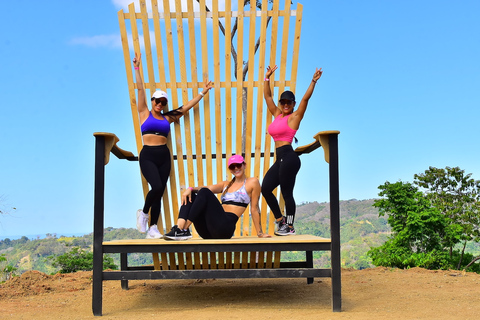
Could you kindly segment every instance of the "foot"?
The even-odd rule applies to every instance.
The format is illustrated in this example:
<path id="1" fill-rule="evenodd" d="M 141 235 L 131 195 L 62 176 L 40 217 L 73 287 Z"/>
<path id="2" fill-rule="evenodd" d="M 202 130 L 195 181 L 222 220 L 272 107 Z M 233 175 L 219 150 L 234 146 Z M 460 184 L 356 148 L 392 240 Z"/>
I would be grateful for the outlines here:
<path id="1" fill-rule="evenodd" d="M 160 239 L 163 237 L 161 233 L 159 231 L 157 225 L 153 225 L 148 229 L 146 238 L 149 239 Z"/>
<path id="2" fill-rule="evenodd" d="M 144 213 L 142 210 L 143 209 L 139 209 L 136 214 L 137 216 L 137 224 L 136 224 L 138 232 L 144 233 L 147 231 L 147 227 L 149 218 L 149 215 Z"/>
<path id="3" fill-rule="evenodd" d="M 282 217 L 282 220 L 278 221 L 276 221 L 277 226 L 277 230 L 273 233 L 276 235 L 285 235 L 286 229 L 288 226 L 288 224 L 286 222 L 285 217 Z"/>
<path id="4" fill-rule="evenodd" d="M 170 229 L 172 230 L 164 235 L 166 236 L 164 236 L 166 240 L 187 240 L 191 238 L 192 238 L 192 236 L 189 229 L 185 230 L 180 229 L 177 225 L 175 225 Z"/>
<path id="5" fill-rule="evenodd" d="M 296 235 L 296 232 L 293 226 L 288 226 L 285 234 L 284 235 L 288 236 L 292 235 Z"/>
<path id="6" fill-rule="evenodd" d="M 296 233 L 296 232 L 293 226 L 287 225 L 289 224 L 285 224 L 280 227 L 279 228 L 275 233 L 276 235 L 280 236 L 284 236 L 295 235 Z"/>

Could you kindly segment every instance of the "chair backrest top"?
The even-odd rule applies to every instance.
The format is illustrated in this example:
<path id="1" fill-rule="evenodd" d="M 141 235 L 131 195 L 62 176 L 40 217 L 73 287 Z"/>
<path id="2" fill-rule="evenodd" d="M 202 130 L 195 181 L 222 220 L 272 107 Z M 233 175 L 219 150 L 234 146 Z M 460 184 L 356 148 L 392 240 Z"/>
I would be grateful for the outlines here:
<path id="1" fill-rule="evenodd" d="M 226 169 L 226 158 L 233 154 L 243 154 L 247 164 L 248 175 L 256 177 L 260 180 L 273 162 L 273 142 L 266 129 L 273 119 L 264 105 L 263 96 L 264 75 L 268 65 L 280 65 L 269 84 L 275 97 L 285 90 L 295 91 L 303 6 L 298 3 L 296 9 L 292 8 L 289 0 L 264 1 L 259 9 L 252 0 L 245 8 L 244 1 L 239 1 L 234 10 L 230 1 L 225 1 L 225 8 L 219 8 L 219 0 L 213 0 L 210 8 L 202 1 L 187 1 L 186 7 L 182 7 L 182 1 L 176 0 L 173 8 L 168 0 L 159 1 L 153 0 L 148 5 L 140 0 L 140 9 L 130 3 L 128 13 L 122 10 L 118 12 L 133 120 L 138 153 L 142 147 L 136 92 L 137 85 L 133 76 L 132 61 L 135 52 L 142 52 L 141 70 L 147 97 L 158 89 L 168 92 L 170 109 L 181 106 L 198 94 L 205 79 L 213 81 L 214 87 L 189 114 L 182 118 L 170 133 L 168 145 L 172 153 L 173 164 L 169 182 L 162 201 L 164 209 L 158 223 L 160 230 L 168 230 L 175 222 L 178 212 L 181 192 L 188 186 L 208 185 L 231 178 Z M 237 226 L 236 236 L 255 234 L 247 211 Z M 266 203 L 261 199 L 261 218 L 264 230 L 273 232 L 273 218 L 268 219 Z M 149 190 L 146 181 L 142 178 L 145 194 Z"/>

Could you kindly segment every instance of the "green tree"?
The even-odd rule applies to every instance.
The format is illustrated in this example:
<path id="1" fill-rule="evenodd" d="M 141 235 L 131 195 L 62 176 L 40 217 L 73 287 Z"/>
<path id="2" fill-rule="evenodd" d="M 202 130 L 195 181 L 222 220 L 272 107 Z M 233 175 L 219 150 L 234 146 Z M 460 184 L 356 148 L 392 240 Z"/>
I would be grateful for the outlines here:
<path id="1" fill-rule="evenodd" d="M 382 246 L 372 249 L 367 253 L 372 259 L 374 265 L 405 268 L 406 267 L 419 266 L 432 269 L 448 267 L 448 261 L 444 255 L 443 238 L 448 238 L 451 231 L 445 218 L 415 186 L 407 182 L 401 182 L 391 183 L 387 182 L 379 187 L 382 198 L 374 201 L 374 206 L 379 209 L 379 216 L 388 215 L 388 222 L 392 229 L 392 235 Z"/>
<path id="2" fill-rule="evenodd" d="M 6 257 L 5 254 L 0 254 L 0 282 L 2 282 L 8 280 L 14 276 L 17 269 L 18 268 L 12 267 L 14 266 L 9 265 Z"/>
<path id="3" fill-rule="evenodd" d="M 446 236 L 444 240 L 444 245 L 448 247 L 450 251 L 450 257 L 453 257 L 453 248 L 455 244 L 462 242 L 463 246 L 457 268 L 460 269 L 465 251 L 466 246 L 468 241 L 480 242 L 480 180 L 475 180 L 470 176 L 473 174 L 465 174 L 465 171 L 458 167 L 450 168 L 452 167 L 440 168 L 431 167 L 423 173 L 414 175 L 414 183 L 423 189 L 427 197 L 431 202 L 444 216 L 450 226 L 451 233 Z"/>
<path id="4" fill-rule="evenodd" d="M 64 254 L 57 256 L 51 256 L 52 266 L 56 268 L 60 266 L 60 273 L 70 273 L 78 271 L 88 271 L 93 270 L 93 252 L 88 252 L 85 250 L 75 246 L 72 250 Z M 113 263 L 113 258 L 104 255 L 103 260 L 103 269 L 111 269 L 115 270 L 119 268 Z"/>

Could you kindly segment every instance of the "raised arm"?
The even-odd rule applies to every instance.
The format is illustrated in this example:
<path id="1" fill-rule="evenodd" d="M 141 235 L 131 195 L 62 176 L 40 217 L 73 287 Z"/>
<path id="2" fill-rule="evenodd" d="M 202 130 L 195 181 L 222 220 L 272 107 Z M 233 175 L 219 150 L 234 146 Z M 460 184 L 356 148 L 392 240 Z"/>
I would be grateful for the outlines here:
<path id="1" fill-rule="evenodd" d="M 316 84 L 318 80 L 319 80 L 323 73 L 322 68 L 318 69 L 316 67 L 316 70 L 313 76 L 309 86 L 300 103 L 297 109 L 294 113 L 296 119 L 294 120 L 298 121 L 298 123 L 302 120 L 307 108 L 308 102 L 313 93 Z"/>
<path id="2" fill-rule="evenodd" d="M 138 92 L 138 101 L 137 105 L 138 111 L 140 117 L 140 121 L 141 123 L 147 118 L 149 114 L 149 110 L 147 104 L 145 91 L 142 77 L 140 71 L 141 58 L 141 54 L 139 54 L 135 53 L 135 58 L 134 56 L 133 62 L 135 73 L 136 81 Z"/>
<path id="3" fill-rule="evenodd" d="M 176 116 L 176 122 L 182 116 L 183 116 L 188 113 L 189 110 L 193 107 L 198 104 L 198 103 L 209 91 L 213 86 L 212 82 L 208 80 L 205 80 L 204 85 L 204 87 L 201 93 L 199 93 L 196 97 L 189 101 L 184 105 L 181 108 L 175 109 L 181 113 L 180 115 Z"/>
<path id="4" fill-rule="evenodd" d="M 257 232 L 257 236 L 262 238 L 271 237 L 270 235 L 263 232 L 261 224 L 261 219 L 259 205 L 259 201 L 261 189 L 258 179 L 254 178 L 249 178 L 248 185 L 252 187 L 252 189 L 250 197 L 251 201 L 250 206 L 250 210 L 253 224 Z"/>
<path id="5" fill-rule="evenodd" d="M 275 117 L 281 112 L 277 107 L 273 99 L 270 86 L 270 78 L 273 73 L 278 67 L 276 65 L 272 67 L 268 66 L 267 71 L 265 75 L 264 88 L 264 98 L 267 105 L 267 107 L 271 114 Z"/>

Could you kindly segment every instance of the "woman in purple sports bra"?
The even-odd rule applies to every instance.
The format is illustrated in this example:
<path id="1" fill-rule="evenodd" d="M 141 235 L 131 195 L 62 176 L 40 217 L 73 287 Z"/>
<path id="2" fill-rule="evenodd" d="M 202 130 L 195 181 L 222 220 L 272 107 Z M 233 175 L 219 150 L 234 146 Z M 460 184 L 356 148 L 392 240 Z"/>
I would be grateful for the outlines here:
<path id="1" fill-rule="evenodd" d="M 272 67 L 268 66 L 265 77 L 264 88 L 264 96 L 268 109 L 275 119 L 268 128 L 269 133 L 275 141 L 276 155 L 276 161 L 270 168 L 265 175 L 262 183 L 261 192 L 274 216 L 276 220 L 278 227 L 274 234 L 281 236 L 292 235 L 296 233 L 293 226 L 296 208 L 293 192 L 296 177 L 301 165 L 299 157 L 294 151 L 291 144 L 305 113 L 309 99 L 313 93 L 316 83 L 322 74 L 322 69 L 316 69 L 311 82 L 307 90 L 299 104 L 297 110 L 293 110 L 296 104 L 294 93 L 290 91 L 286 91 L 281 94 L 278 108 L 272 97 L 271 89 L 269 83 L 270 77 L 277 68 L 277 66 Z M 279 185 L 282 194 L 285 201 L 286 213 L 286 218 L 282 214 L 278 202 L 272 191 Z"/>
<path id="2" fill-rule="evenodd" d="M 170 131 L 170 123 L 176 122 L 201 100 L 212 87 L 211 81 L 205 81 L 203 91 L 184 105 L 174 110 L 164 113 L 161 112 L 168 105 L 168 97 L 166 93 L 160 90 L 154 92 L 151 99 L 152 105 L 151 111 L 148 109 L 145 91 L 140 71 L 140 62 L 141 55 L 135 54 L 133 61 L 138 91 L 138 110 L 141 127 L 143 142 L 143 147 L 139 155 L 139 162 L 142 173 L 149 184 L 151 188 L 146 197 L 143 209 L 137 210 L 137 229 L 142 233 L 147 232 L 146 238 L 153 239 L 163 238 L 158 228 L 157 223 L 160 213 L 161 201 L 171 169 L 171 165 L 170 152 L 167 146 L 167 138 Z M 151 215 L 150 223 L 150 227 L 147 228 L 149 218 L 148 214 L 149 210 Z"/>
<path id="3" fill-rule="evenodd" d="M 223 181 L 214 185 L 202 187 L 190 187 L 186 189 L 182 195 L 182 204 L 176 225 L 172 227 L 171 231 L 165 234 L 165 240 L 186 240 L 192 237 L 189 228 L 192 223 L 193 223 L 199 235 L 205 239 L 228 239 L 233 236 L 238 219 L 242 215 L 249 204 L 253 223 L 259 238 L 271 237 L 270 235 L 263 233 L 260 218 L 259 201 L 261 189 L 258 179 L 254 177 L 247 178 L 245 172 L 246 165 L 243 157 L 239 155 L 232 155 L 228 161 L 228 167 L 231 173 L 235 177 L 230 181 Z M 221 204 L 218 200 L 214 193 L 221 193 Z"/>

